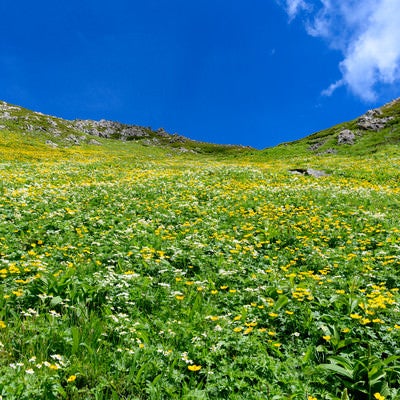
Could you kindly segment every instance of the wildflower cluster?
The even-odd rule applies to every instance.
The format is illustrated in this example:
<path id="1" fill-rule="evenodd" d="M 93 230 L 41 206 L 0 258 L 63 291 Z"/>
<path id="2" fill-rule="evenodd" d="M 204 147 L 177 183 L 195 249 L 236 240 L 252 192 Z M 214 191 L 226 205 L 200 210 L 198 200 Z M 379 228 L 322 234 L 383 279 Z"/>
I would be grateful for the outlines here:
<path id="1" fill-rule="evenodd" d="M 296 398 L 325 399 L 338 398 L 345 389 L 355 398 L 370 393 L 373 398 L 395 398 L 399 384 L 396 366 L 400 328 L 399 303 L 400 223 L 396 210 L 400 188 L 395 179 L 382 184 L 376 171 L 371 182 L 353 175 L 354 164 L 341 163 L 342 173 L 318 179 L 287 174 L 287 165 L 226 160 L 218 162 L 207 157 L 158 155 L 158 159 L 138 159 L 126 150 L 113 153 L 112 148 L 107 151 L 70 150 L 68 163 L 62 158 L 31 161 L 24 158 L 1 164 L 0 257 L 0 387 L 5 398 L 140 398 Z M 382 373 L 373 379 L 374 369 L 356 378 L 357 362 L 366 358 Z"/>

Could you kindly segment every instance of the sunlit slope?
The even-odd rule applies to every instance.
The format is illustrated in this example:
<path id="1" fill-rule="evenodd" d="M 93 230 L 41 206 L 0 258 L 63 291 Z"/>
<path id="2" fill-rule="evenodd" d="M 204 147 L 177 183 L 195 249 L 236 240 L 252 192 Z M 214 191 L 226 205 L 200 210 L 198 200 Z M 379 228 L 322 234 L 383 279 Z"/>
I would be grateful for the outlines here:
<path id="1" fill-rule="evenodd" d="M 75 120 L 71 121 L 31 111 L 19 106 L 9 104 L 5 102 L 0 102 L 0 149 L 18 149 L 20 154 L 31 155 L 37 150 L 37 157 L 46 152 L 61 155 L 70 153 L 65 149 L 80 148 L 96 153 L 95 147 L 104 147 L 104 151 L 97 149 L 97 153 L 119 151 L 137 151 L 141 153 L 152 153 L 153 151 L 145 151 L 145 147 L 153 148 L 156 155 L 161 147 L 173 155 L 185 153 L 198 154 L 233 155 L 240 155 L 248 150 L 242 146 L 227 146 L 194 141 L 178 134 L 170 134 L 161 129 L 154 130 L 149 127 L 143 127 L 108 121 Z"/>
<path id="2" fill-rule="evenodd" d="M 354 120 L 342 123 L 293 142 L 285 143 L 270 149 L 264 150 L 264 155 L 282 157 L 291 157 L 297 155 L 307 155 L 328 156 L 334 154 L 349 156 L 367 155 L 379 152 L 394 153 L 398 154 L 400 146 L 400 100 L 397 99 L 377 109 L 371 110 L 362 116 Z"/>
<path id="3" fill-rule="evenodd" d="M 41 141 L 29 141 L 27 136 L 3 130 L 0 166 L 0 391 L 4 399 L 263 399 L 396 399 L 400 395 L 398 374 L 400 326 L 398 305 L 400 301 L 399 157 L 388 158 L 379 153 L 369 157 L 310 156 L 279 160 L 250 156 L 239 158 L 172 151 L 168 148 L 104 139 L 104 144 L 50 147 Z M 314 166 L 331 172 L 322 178 L 289 174 L 292 164 Z"/>
<path id="4" fill-rule="evenodd" d="M 124 140 L 68 131 L 67 123 L 18 108 L 4 111 L 0 141 L 0 397 L 11 400 L 52 399 L 185 399 L 366 400 L 399 398 L 400 280 L 400 216 L 400 159 L 393 144 L 392 150 L 353 156 L 332 153 L 320 155 L 305 149 L 295 157 L 284 156 L 285 145 L 273 153 L 211 145 L 203 151 L 189 151 L 146 139 Z M 320 178 L 289 173 L 290 168 L 316 168 L 328 173 Z M 94 124 L 91 129 L 108 128 Z"/>

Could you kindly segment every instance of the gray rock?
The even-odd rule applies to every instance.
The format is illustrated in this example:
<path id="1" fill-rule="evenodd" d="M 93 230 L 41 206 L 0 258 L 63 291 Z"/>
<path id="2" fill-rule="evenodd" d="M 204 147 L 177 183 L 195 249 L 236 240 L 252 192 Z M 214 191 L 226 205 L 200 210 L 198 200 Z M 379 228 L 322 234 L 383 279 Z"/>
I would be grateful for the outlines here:
<path id="1" fill-rule="evenodd" d="M 338 144 L 341 145 L 346 144 L 353 145 L 355 142 L 355 135 L 351 130 L 345 129 L 340 132 L 338 136 Z"/>
<path id="2" fill-rule="evenodd" d="M 46 144 L 53 148 L 57 148 L 58 146 L 59 145 L 55 143 L 50 140 L 48 140 L 47 139 Z"/>
<path id="3" fill-rule="evenodd" d="M 80 141 L 79 141 L 78 137 L 75 137 L 77 136 L 70 134 L 72 135 L 70 135 L 65 139 L 68 141 L 74 144 L 75 145 L 80 145 Z"/>
<path id="4" fill-rule="evenodd" d="M 11 117 L 11 115 L 8 111 L 4 111 L 2 115 L 0 115 L 0 118 L 6 120 L 12 120 L 16 118 Z"/>
<path id="5" fill-rule="evenodd" d="M 325 154 L 337 154 L 337 150 L 332 148 L 328 148 L 328 149 L 321 153 L 319 153 L 320 155 Z"/>
<path id="6" fill-rule="evenodd" d="M 308 149 L 311 151 L 314 151 L 318 149 L 323 146 L 326 142 L 326 140 L 322 140 L 322 141 L 317 142 L 310 145 Z"/>
<path id="7" fill-rule="evenodd" d="M 89 140 L 88 144 L 91 145 L 101 145 L 99 146 L 103 145 L 98 141 L 94 139 L 90 139 L 92 140 Z"/>
<path id="8" fill-rule="evenodd" d="M 382 129 L 386 126 L 389 121 L 393 119 L 393 117 L 382 117 L 382 113 L 381 109 L 377 108 L 377 109 L 370 110 L 362 116 L 358 118 L 357 122 L 357 126 L 361 129 L 366 130 L 378 131 Z"/>
<path id="9" fill-rule="evenodd" d="M 123 140 L 132 140 L 147 137 L 149 136 L 148 132 L 143 128 L 138 126 L 122 124 L 118 122 L 108 121 L 103 119 L 99 121 L 85 120 L 77 120 L 73 121 L 73 128 L 90 135 L 107 138 L 117 138 Z"/>
<path id="10" fill-rule="evenodd" d="M 295 169 L 291 169 L 288 171 L 292 174 L 298 175 L 302 175 L 311 176 L 319 178 L 319 177 L 328 176 L 329 174 L 322 170 L 317 170 L 309 168 L 307 169 L 301 168 L 297 168 Z"/>

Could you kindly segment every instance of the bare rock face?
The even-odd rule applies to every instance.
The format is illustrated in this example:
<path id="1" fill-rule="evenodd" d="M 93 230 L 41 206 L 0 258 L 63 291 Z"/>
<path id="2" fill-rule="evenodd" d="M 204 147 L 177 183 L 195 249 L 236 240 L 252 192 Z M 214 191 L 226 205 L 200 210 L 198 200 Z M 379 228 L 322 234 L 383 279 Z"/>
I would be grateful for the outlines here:
<path id="1" fill-rule="evenodd" d="M 47 145 L 53 148 L 57 148 L 58 146 L 59 145 L 50 140 L 47 140 L 46 143 Z"/>
<path id="2" fill-rule="evenodd" d="M 370 110 L 365 114 L 358 118 L 357 122 L 357 126 L 361 129 L 365 130 L 378 131 L 384 128 L 389 121 L 393 119 L 393 117 L 382 117 L 382 113 L 381 109 L 377 108 L 377 109 Z"/>
<path id="3" fill-rule="evenodd" d="M 353 145 L 355 142 L 356 135 L 350 130 L 346 129 L 340 132 L 338 136 L 338 144 L 341 145 L 346 144 Z"/>
<path id="4" fill-rule="evenodd" d="M 310 145 L 308 149 L 308 150 L 313 151 L 315 151 L 321 147 L 326 143 L 326 140 L 321 140 L 323 141 L 319 141 Z"/>
<path id="5" fill-rule="evenodd" d="M 90 145 L 94 145 L 101 146 L 102 144 L 98 141 L 94 139 L 90 139 L 92 140 L 89 140 L 88 144 Z"/>
<path id="6" fill-rule="evenodd" d="M 80 141 L 78 137 L 72 134 L 71 134 L 65 139 L 75 145 L 80 145 Z"/>
<path id="7" fill-rule="evenodd" d="M 83 132 L 90 135 L 107 138 L 111 138 L 125 140 L 129 140 L 143 138 L 149 136 L 145 128 L 133 125 L 129 125 L 123 124 L 116 122 L 104 120 L 97 121 L 85 120 L 76 120 L 72 122 L 75 129 L 78 129 Z"/>
<path id="8" fill-rule="evenodd" d="M 298 175 L 312 176 L 317 178 L 325 176 L 328 176 L 329 174 L 322 170 L 317 170 L 309 168 L 307 169 L 301 168 L 297 168 L 295 169 L 290 169 L 289 171 L 291 174 Z"/>

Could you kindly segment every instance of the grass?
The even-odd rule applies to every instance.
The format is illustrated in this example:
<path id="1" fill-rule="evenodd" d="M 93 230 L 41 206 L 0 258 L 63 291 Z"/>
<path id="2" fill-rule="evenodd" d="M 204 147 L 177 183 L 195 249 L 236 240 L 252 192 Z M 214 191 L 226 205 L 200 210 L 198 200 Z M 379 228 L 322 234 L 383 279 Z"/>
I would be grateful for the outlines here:
<path id="1" fill-rule="evenodd" d="M 224 153 L 218 156 L 172 153 L 170 149 L 109 141 L 100 146 L 52 149 L 19 137 L 18 146 L 12 146 L 16 137 L 3 130 L 1 145 L 0 282 L 0 395 L 7 399 L 352 399 L 398 398 L 399 376 L 399 245 L 399 158 L 381 153 L 369 157 L 309 156 L 286 159 L 260 153 L 239 157 Z M 326 169 L 332 175 L 318 179 L 288 174 L 287 169 L 298 165 Z"/>
<path id="2" fill-rule="evenodd" d="M 308 150 L 311 143 L 326 138 L 325 146 L 333 146 L 341 125 L 296 142 L 263 151 L 187 141 L 161 146 L 144 145 L 139 141 L 123 142 L 98 138 L 102 146 L 81 145 L 73 147 L 63 139 L 74 132 L 67 122 L 16 108 L 0 130 L 0 399 L 231 399 L 362 400 L 399 398 L 400 369 L 399 260 L 400 236 L 399 222 L 400 167 L 396 120 L 379 134 L 364 136 L 352 147 L 341 147 L 336 154 L 317 154 Z M 326 170 L 330 175 L 320 178 L 289 174 L 289 168 L 310 168 Z M 57 149 L 44 144 L 56 122 L 60 133 Z M 395 103 L 383 111 L 395 116 L 399 105 Z M 28 131 L 24 128 L 26 120 L 32 127 Z"/>

